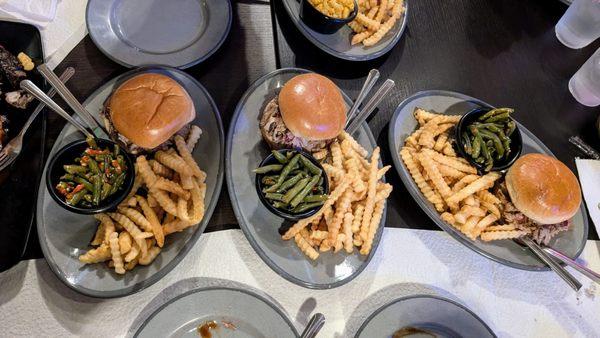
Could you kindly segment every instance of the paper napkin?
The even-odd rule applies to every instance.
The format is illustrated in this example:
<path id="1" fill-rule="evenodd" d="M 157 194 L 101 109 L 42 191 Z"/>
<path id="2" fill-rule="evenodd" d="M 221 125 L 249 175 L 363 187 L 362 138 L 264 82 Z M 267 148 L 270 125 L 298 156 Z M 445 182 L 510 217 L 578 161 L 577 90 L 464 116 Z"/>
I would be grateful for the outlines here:
<path id="1" fill-rule="evenodd" d="M 0 12 L 3 16 L 7 16 L 42 27 L 46 25 L 54 19 L 56 15 L 56 9 L 58 0 L 0 0 Z"/>
<path id="2" fill-rule="evenodd" d="M 593 221 L 597 231 L 600 233 L 600 160 L 576 159 L 576 164 L 584 198 L 587 205 L 590 216 Z"/>

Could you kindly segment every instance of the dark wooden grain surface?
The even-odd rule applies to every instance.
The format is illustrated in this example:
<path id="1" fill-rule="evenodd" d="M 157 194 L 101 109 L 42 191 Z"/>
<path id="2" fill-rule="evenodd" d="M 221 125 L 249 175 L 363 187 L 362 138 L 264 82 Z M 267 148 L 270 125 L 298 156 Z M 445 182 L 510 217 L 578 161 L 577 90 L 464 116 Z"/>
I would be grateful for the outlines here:
<path id="1" fill-rule="evenodd" d="M 600 141 L 593 127 L 600 109 L 582 106 L 573 99 L 567 87 L 568 80 L 600 45 L 600 40 L 581 50 L 573 50 L 563 46 L 555 37 L 554 26 L 567 7 L 558 1 L 546 0 L 417 0 L 407 0 L 410 4 L 406 31 L 396 46 L 386 55 L 373 61 L 358 63 L 336 59 L 315 47 L 301 34 L 291 22 L 280 1 L 273 1 L 273 15 L 276 22 L 276 47 L 279 67 L 302 67 L 324 74 L 331 78 L 351 97 L 356 97 L 369 70 L 378 67 L 382 78 L 392 78 L 396 83 L 396 87 L 380 106 L 379 112 L 368 121 L 382 151 L 385 164 L 392 164 L 388 142 L 388 129 L 389 121 L 399 103 L 418 91 L 436 89 L 456 91 L 478 98 L 496 106 L 507 106 L 516 108 L 515 117 L 546 144 L 558 158 L 575 171 L 574 157 L 580 155 L 568 142 L 569 136 L 580 135 L 599 150 Z M 437 228 L 410 196 L 396 173 L 393 169 L 386 176 L 395 188 L 389 203 L 386 226 L 428 229 Z M 590 239 L 599 239 L 590 219 Z"/>

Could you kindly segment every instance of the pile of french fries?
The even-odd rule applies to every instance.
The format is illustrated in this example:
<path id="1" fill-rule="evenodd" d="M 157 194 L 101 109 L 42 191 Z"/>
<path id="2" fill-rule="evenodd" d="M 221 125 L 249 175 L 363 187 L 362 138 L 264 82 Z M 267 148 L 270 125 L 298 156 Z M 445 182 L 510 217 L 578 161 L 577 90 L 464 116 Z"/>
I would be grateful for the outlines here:
<path id="1" fill-rule="evenodd" d="M 123 274 L 137 265 L 149 265 L 159 254 L 164 244 L 165 236 L 180 231 L 197 224 L 203 219 L 205 210 L 204 200 L 206 189 L 206 175 L 198 166 L 191 154 L 201 134 L 200 127 L 192 126 L 186 141 L 180 136 L 175 136 L 175 147 L 164 151 L 159 151 L 154 154 L 154 159 L 149 160 L 144 156 L 138 156 L 135 163 L 136 174 L 134 185 L 129 195 L 115 212 L 98 214 L 94 217 L 101 222 L 91 243 L 94 248 L 78 257 L 81 262 L 87 264 L 105 262 L 119 274 Z M 143 187 L 148 193 L 146 197 L 137 192 Z"/>
<path id="2" fill-rule="evenodd" d="M 416 108 L 414 115 L 419 124 L 419 128 L 408 137 L 399 153 L 416 184 L 428 201 L 433 204 L 443 220 L 459 230 L 472 240 L 479 238 L 484 241 L 488 241 L 520 237 L 526 233 L 509 225 L 495 223 L 501 219 L 502 201 L 490 191 L 496 181 L 503 177 L 497 172 L 491 172 L 481 176 L 477 174 L 477 170 L 463 158 L 457 156 L 452 146 L 450 132 L 460 119 L 459 115 L 447 115 L 437 114 Z"/>
<path id="3" fill-rule="evenodd" d="M 347 18 L 354 9 L 354 0 L 308 0 L 310 4 L 322 13 L 328 16 L 340 19 Z"/>
<path id="4" fill-rule="evenodd" d="M 404 13 L 405 8 L 403 0 L 358 0 L 358 12 L 356 18 L 348 24 L 355 34 L 352 37 L 351 42 L 352 46 L 361 43 L 365 46 L 372 46 L 379 42 L 394 26 L 400 19 Z"/>
<path id="5" fill-rule="evenodd" d="M 330 192 L 328 199 L 317 213 L 294 224 L 282 237 L 285 241 L 293 239 L 301 251 L 312 260 L 316 260 L 322 252 L 332 251 L 336 253 L 343 249 L 348 253 L 352 253 L 355 247 L 359 248 L 360 254 L 365 255 L 369 254 L 383 214 L 386 199 L 392 191 L 392 185 L 380 181 L 391 166 L 379 167 L 380 148 L 376 147 L 369 159 L 368 152 L 350 135 L 344 132 L 328 148 L 312 154 L 321 161 L 328 177 Z"/>

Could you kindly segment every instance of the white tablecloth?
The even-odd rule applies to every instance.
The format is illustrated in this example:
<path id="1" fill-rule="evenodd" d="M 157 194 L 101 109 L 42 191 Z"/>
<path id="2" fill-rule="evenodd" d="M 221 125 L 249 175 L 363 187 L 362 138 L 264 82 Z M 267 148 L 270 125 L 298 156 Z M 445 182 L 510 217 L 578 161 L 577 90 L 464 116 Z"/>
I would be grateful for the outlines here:
<path id="1" fill-rule="evenodd" d="M 63 285 L 51 272 L 44 260 L 25 261 L 8 271 L 0 274 L 0 336 L 43 336 L 56 337 L 79 336 L 110 337 L 130 335 L 152 311 L 165 301 L 192 288 L 210 285 L 227 285 L 247 287 L 264 292 L 274 299 L 288 314 L 300 331 L 313 311 L 321 312 L 328 318 L 320 337 L 351 337 L 366 317 L 378 307 L 396 298 L 413 294 L 435 294 L 455 299 L 473 310 L 501 337 L 600 337 L 600 304 L 595 286 L 583 276 L 573 272 L 585 285 L 579 293 L 574 292 L 552 272 L 528 272 L 509 268 L 489 260 L 461 245 L 443 232 L 400 229 L 385 229 L 382 242 L 369 266 L 352 282 L 332 290 L 310 290 L 291 284 L 272 271 L 255 253 L 239 229 L 203 234 L 194 247 L 175 269 L 154 285 L 136 294 L 123 298 L 104 300 L 82 296 Z M 599 242 L 589 240 L 581 257 L 594 269 L 600 270 Z"/>

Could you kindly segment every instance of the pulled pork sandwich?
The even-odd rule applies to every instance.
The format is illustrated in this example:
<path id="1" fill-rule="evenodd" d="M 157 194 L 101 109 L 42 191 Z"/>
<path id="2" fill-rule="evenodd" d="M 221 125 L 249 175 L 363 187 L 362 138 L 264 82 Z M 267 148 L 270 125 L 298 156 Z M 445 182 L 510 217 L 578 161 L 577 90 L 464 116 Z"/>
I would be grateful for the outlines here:
<path id="1" fill-rule="evenodd" d="M 540 154 L 528 154 L 519 158 L 508 171 L 505 178 L 505 186 L 501 190 L 500 196 L 503 203 L 503 216 L 506 222 L 514 226 L 518 229 L 528 231 L 535 240 L 540 243 L 548 244 L 551 238 L 559 232 L 568 230 L 571 224 L 571 219 L 577 212 L 581 203 L 581 190 L 577 179 L 570 169 L 561 162 L 551 156 Z M 507 192 L 510 200 L 505 196 Z"/>
<path id="2" fill-rule="evenodd" d="M 279 95 L 269 102 L 264 109 L 260 122 L 260 129 L 264 139 L 272 149 L 295 148 L 301 148 L 310 152 L 314 152 L 323 149 L 337 137 L 344 129 L 346 122 L 346 105 L 339 89 L 332 81 L 321 75 L 313 73 L 309 73 L 296 76 L 287 82 L 280 91 Z"/>
<path id="3" fill-rule="evenodd" d="M 164 75 L 153 73 L 146 73 L 132 77 L 119 86 L 106 101 L 104 110 L 102 114 L 106 128 L 113 140 L 119 143 L 129 152 L 133 154 L 152 152 L 166 148 L 171 145 L 175 135 L 186 136 L 189 130 L 189 123 L 194 120 L 196 114 L 193 102 L 186 90 L 173 79 Z"/>

